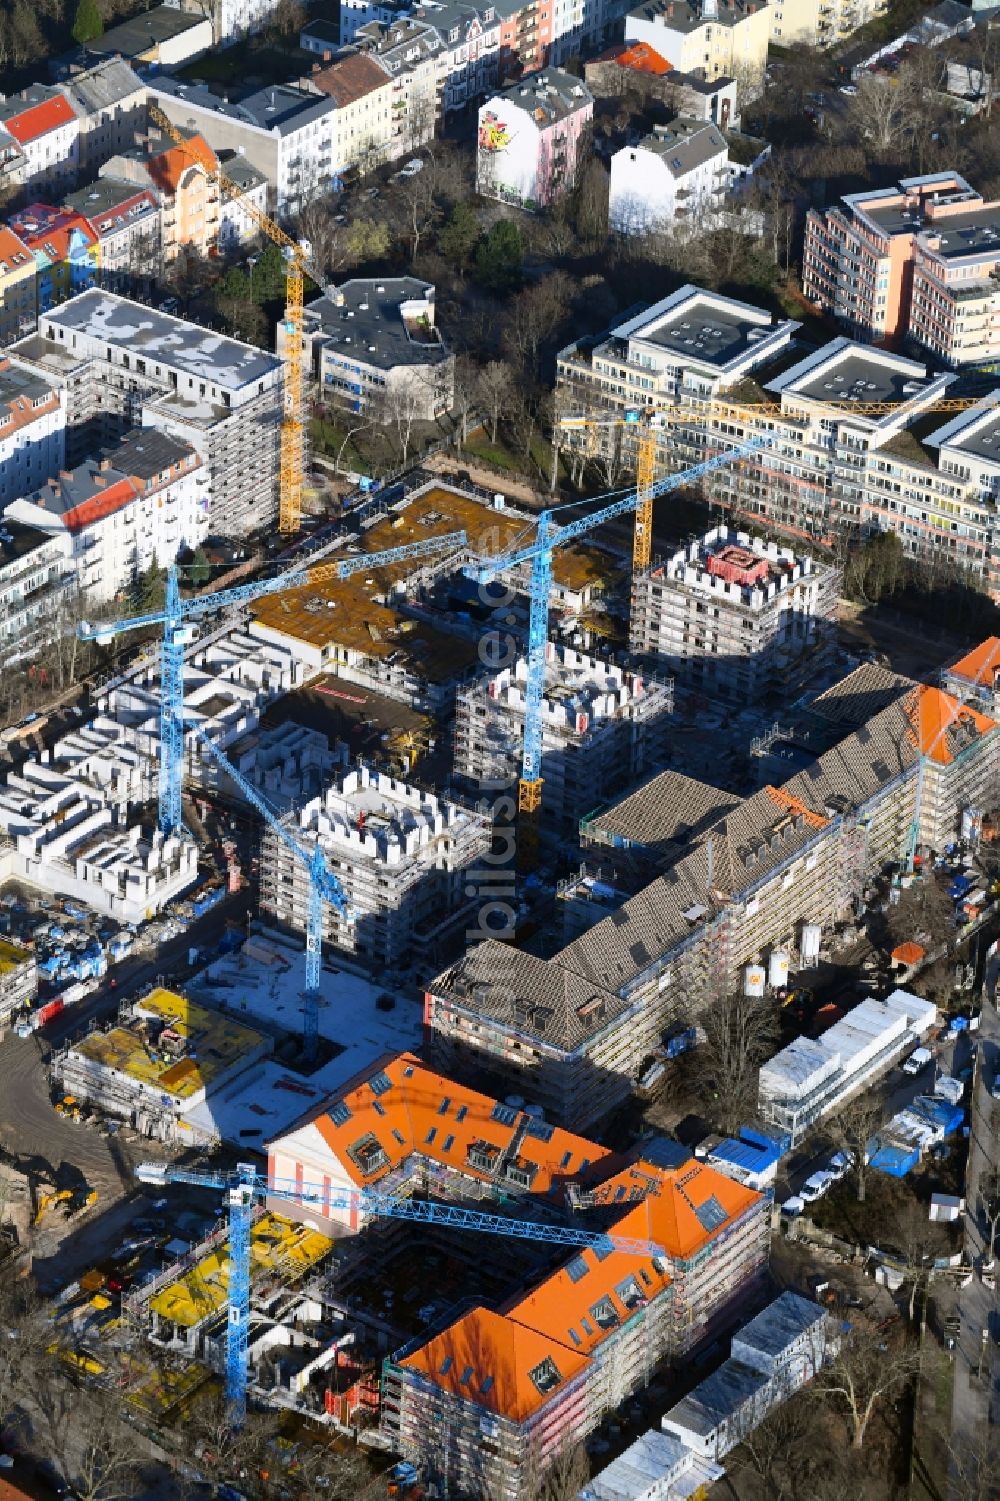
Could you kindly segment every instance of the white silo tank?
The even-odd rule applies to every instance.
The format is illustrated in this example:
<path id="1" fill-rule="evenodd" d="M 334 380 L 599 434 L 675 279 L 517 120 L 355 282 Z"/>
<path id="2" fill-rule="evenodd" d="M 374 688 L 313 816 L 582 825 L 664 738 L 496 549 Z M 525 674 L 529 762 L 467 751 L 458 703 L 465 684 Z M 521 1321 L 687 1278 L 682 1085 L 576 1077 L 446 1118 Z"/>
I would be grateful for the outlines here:
<path id="1" fill-rule="evenodd" d="M 771 988 L 776 990 L 786 988 L 788 983 L 790 966 L 788 951 L 776 950 L 770 954 L 768 966 L 768 982 Z"/>
<path id="2" fill-rule="evenodd" d="M 818 962 L 821 942 L 821 926 L 817 924 L 805 924 L 802 930 L 800 950 L 803 965 L 814 965 Z"/>
<path id="3" fill-rule="evenodd" d="M 751 964 L 746 966 L 744 974 L 744 994 L 750 997 L 758 998 L 764 995 L 766 980 L 766 972 L 763 966 L 759 964 Z"/>

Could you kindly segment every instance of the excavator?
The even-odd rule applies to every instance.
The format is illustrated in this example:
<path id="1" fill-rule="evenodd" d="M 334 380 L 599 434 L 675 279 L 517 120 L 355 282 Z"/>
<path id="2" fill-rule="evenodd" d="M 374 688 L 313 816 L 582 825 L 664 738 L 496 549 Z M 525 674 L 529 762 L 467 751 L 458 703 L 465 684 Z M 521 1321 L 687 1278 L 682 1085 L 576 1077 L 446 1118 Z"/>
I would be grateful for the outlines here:
<path id="1" fill-rule="evenodd" d="M 97 1189 L 89 1189 L 85 1184 L 75 1188 L 53 1189 L 40 1195 L 33 1223 L 35 1227 L 40 1226 L 50 1208 L 58 1204 L 64 1204 L 67 1218 L 92 1206 L 98 1199 Z"/>

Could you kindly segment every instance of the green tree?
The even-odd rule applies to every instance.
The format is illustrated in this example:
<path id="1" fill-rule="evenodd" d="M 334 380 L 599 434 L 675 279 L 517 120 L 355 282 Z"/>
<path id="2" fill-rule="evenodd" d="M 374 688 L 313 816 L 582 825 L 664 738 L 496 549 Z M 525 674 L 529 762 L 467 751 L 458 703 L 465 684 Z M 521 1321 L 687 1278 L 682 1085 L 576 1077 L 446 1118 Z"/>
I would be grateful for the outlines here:
<path id="1" fill-rule="evenodd" d="M 100 37 L 104 30 L 103 20 L 96 0 L 79 0 L 71 33 L 74 40 L 81 45 Z"/>
<path id="2" fill-rule="evenodd" d="M 503 292 L 512 290 L 520 284 L 522 278 L 523 244 L 521 233 L 516 224 L 509 220 L 499 220 L 489 231 L 480 243 L 476 252 L 477 275 L 484 286 L 492 291 Z"/>
<path id="3" fill-rule="evenodd" d="M 153 561 L 144 572 L 137 573 L 131 591 L 130 607 L 137 614 L 151 613 L 162 609 L 165 598 L 166 573 Z"/>
<path id="4" fill-rule="evenodd" d="M 362 263 L 383 260 L 388 254 L 392 243 L 391 234 L 387 225 L 381 222 L 370 219 L 361 218 L 356 220 L 349 226 L 346 237 L 346 248 L 352 264 L 357 265 Z"/>
<path id="5" fill-rule="evenodd" d="M 456 266 L 463 275 L 467 269 L 480 238 L 480 227 L 476 214 L 470 205 L 464 200 L 456 203 L 438 238 L 438 248 L 443 257 Z"/>
<path id="6" fill-rule="evenodd" d="M 188 566 L 187 576 L 192 585 L 201 586 L 208 581 L 210 574 L 210 563 L 203 547 L 199 545 L 195 550 Z"/>

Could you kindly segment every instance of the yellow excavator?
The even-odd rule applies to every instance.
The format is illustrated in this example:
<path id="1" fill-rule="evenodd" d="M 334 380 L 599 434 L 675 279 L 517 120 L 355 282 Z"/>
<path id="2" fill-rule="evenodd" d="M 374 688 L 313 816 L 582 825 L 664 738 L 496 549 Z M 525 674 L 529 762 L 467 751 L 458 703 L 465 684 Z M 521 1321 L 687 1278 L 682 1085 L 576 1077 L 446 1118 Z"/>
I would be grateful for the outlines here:
<path id="1" fill-rule="evenodd" d="M 65 1204 L 67 1217 L 91 1207 L 98 1199 L 97 1189 L 81 1188 L 54 1190 L 41 1194 L 33 1222 L 35 1227 L 40 1226 L 50 1208 L 57 1204 Z"/>

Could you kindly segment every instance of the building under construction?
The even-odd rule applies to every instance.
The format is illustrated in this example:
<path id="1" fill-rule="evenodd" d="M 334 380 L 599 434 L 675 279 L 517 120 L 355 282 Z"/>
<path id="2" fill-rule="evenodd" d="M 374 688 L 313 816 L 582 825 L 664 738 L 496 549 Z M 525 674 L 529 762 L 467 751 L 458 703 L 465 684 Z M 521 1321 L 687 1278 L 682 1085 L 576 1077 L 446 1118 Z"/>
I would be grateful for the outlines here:
<path id="1" fill-rule="evenodd" d="M 352 915 L 350 922 L 327 903 L 324 914 L 324 940 L 379 972 L 404 970 L 415 964 L 438 962 L 469 924 L 473 908 L 465 889 L 476 864 L 491 850 L 491 816 L 362 766 L 338 776 L 331 786 L 289 816 L 289 828 L 299 842 L 309 846 L 318 840 L 329 868 L 339 880 Z M 261 910 L 281 925 L 304 933 L 308 917 L 310 882 L 308 870 L 270 826 L 263 836 L 260 871 Z"/>
<path id="2" fill-rule="evenodd" d="M 110 1115 L 127 1122 L 142 1135 L 168 1142 L 196 1143 L 201 1138 L 188 1119 L 190 1113 L 272 1051 L 273 1039 L 244 1025 L 189 1001 L 184 997 L 159 987 L 131 1005 L 116 1027 L 97 1028 L 53 1057 L 52 1071 L 66 1091 Z"/>
<path id="3" fill-rule="evenodd" d="M 29 1005 L 37 990 L 37 969 L 35 955 L 30 951 L 6 939 L 0 939 L 0 1030 L 7 1025 L 14 1014 Z"/>
<path id="4" fill-rule="evenodd" d="M 541 777 L 544 784 L 541 827 L 556 837 L 574 834 L 581 818 L 593 805 L 595 787 L 614 791 L 666 762 L 673 697 L 672 684 L 627 671 L 613 664 L 549 643 L 541 710 L 542 730 Z M 476 793 L 512 787 L 520 774 L 526 709 L 527 661 L 522 659 L 471 684 L 457 695 L 454 735 L 456 776 Z"/>
<path id="5" fill-rule="evenodd" d="M 816 673 L 831 648 L 839 589 L 839 570 L 782 546 L 721 526 L 634 577 L 630 631 L 630 648 L 640 656 L 652 658 L 686 687 L 743 705 L 771 694 L 788 696 L 805 677 Z"/>
<path id="6" fill-rule="evenodd" d="M 769 785 L 726 810 L 712 826 L 693 834 L 676 856 L 668 849 L 658 875 L 606 917 L 595 903 L 597 923 L 547 961 L 495 942 L 482 943 L 430 984 L 427 1005 L 431 1055 L 447 1071 L 486 1067 L 501 1087 L 528 1091 L 555 1120 L 582 1130 L 620 1104 L 676 1019 L 743 985 L 745 968 L 780 955 L 784 969 L 813 961 L 824 939 L 886 865 L 908 863 L 914 849 L 939 852 L 960 835 L 965 813 L 993 806 L 1000 767 L 1000 725 L 939 689 L 885 676 L 892 702 L 840 738 L 801 773 L 779 787 Z M 656 779 L 624 802 L 632 809 L 660 801 Z M 850 724 L 851 677 L 830 693 Z M 871 672 L 862 668 L 857 681 L 869 691 Z"/>

